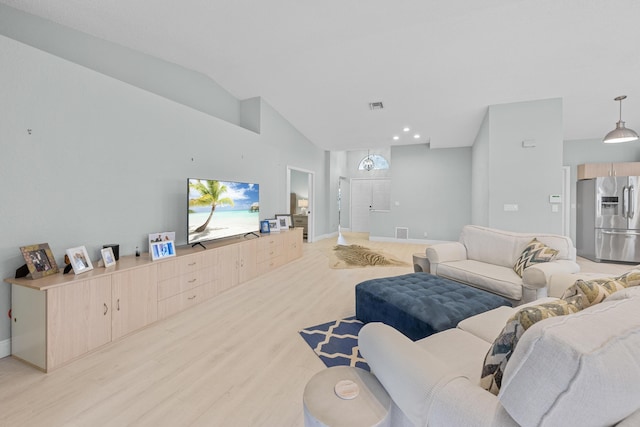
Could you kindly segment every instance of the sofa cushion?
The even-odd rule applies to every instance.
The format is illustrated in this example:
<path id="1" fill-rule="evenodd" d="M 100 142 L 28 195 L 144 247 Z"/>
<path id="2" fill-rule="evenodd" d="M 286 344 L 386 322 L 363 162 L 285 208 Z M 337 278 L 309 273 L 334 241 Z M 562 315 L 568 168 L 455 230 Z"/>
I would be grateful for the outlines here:
<path id="1" fill-rule="evenodd" d="M 522 246 L 518 239 L 513 237 L 513 233 L 476 226 L 466 226 L 462 229 L 459 240 L 466 248 L 468 259 L 490 264 L 511 268 L 516 258 L 522 250 Z"/>
<path id="2" fill-rule="evenodd" d="M 496 338 L 485 357 L 481 375 L 481 386 L 492 393 L 497 395 L 500 389 L 504 370 L 523 333 L 534 324 L 547 318 L 574 313 L 581 310 L 581 298 L 576 298 L 571 300 L 557 300 L 536 305 L 527 306 L 517 311 L 507 322 L 499 336 Z"/>
<path id="3" fill-rule="evenodd" d="M 538 305 L 544 303 L 557 301 L 557 298 L 546 297 L 524 305 L 519 306 L 516 308 L 503 306 L 468 318 L 458 323 L 457 328 L 470 333 L 490 344 L 494 342 L 503 329 L 507 321 L 519 310 L 527 306 Z M 482 355 L 484 359 L 486 353 Z"/>
<path id="4" fill-rule="evenodd" d="M 554 260 L 558 254 L 558 251 L 549 247 L 543 243 L 534 238 L 524 249 L 513 265 L 513 269 L 521 278 L 523 275 L 524 269 L 533 265 Z"/>
<path id="5" fill-rule="evenodd" d="M 438 275 L 447 278 L 457 281 L 470 284 L 474 286 L 513 300 L 520 300 L 522 297 L 522 280 L 513 270 L 511 266 L 507 267 L 483 262 L 475 260 L 461 260 L 438 265 Z"/>
<path id="6" fill-rule="evenodd" d="M 505 370 L 500 391 L 498 397 L 506 411 L 521 425 L 558 425 L 593 426 L 614 425 L 640 407 L 640 315 L 640 300 L 637 296 L 614 301 L 605 301 L 570 315 L 551 318 L 533 325 L 522 337 Z"/>

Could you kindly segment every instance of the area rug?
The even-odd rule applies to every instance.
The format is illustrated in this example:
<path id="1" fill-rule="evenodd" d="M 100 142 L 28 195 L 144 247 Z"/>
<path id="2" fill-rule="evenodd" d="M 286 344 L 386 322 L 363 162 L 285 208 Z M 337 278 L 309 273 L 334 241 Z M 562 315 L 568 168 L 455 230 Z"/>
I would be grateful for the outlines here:
<path id="1" fill-rule="evenodd" d="M 370 369 L 368 365 L 359 352 L 357 339 L 358 333 L 364 324 L 358 320 L 354 316 L 346 318 L 303 329 L 299 333 L 305 341 L 313 350 L 327 367 L 340 366 L 347 366 L 358 367 L 369 371 Z"/>
<path id="2" fill-rule="evenodd" d="M 330 263 L 330 267 L 335 269 L 348 268 L 357 268 L 377 266 L 392 267 L 405 267 L 410 265 L 409 263 L 399 260 L 392 256 L 378 250 L 373 250 L 361 245 L 352 244 L 350 245 L 337 245 L 331 250 L 329 255 Z"/>

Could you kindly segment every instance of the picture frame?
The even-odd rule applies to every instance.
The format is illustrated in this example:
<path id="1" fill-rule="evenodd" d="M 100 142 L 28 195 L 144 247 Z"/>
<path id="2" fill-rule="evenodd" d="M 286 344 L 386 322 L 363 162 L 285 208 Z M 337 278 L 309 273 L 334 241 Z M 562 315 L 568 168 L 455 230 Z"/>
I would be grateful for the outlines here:
<path id="1" fill-rule="evenodd" d="M 176 256 L 175 246 L 174 241 L 170 240 L 169 241 L 151 242 L 150 245 L 150 253 L 153 261 L 170 257 Z"/>
<path id="2" fill-rule="evenodd" d="M 293 223 L 291 214 L 276 214 L 276 219 L 278 220 L 279 224 L 280 230 L 287 230 L 291 227 Z"/>
<path id="3" fill-rule="evenodd" d="M 101 249 L 102 260 L 104 264 L 104 267 L 110 267 L 116 264 L 116 260 L 113 251 L 112 247 L 109 247 Z"/>
<path id="4" fill-rule="evenodd" d="M 268 220 L 264 220 L 260 222 L 260 231 L 262 234 L 266 234 L 270 233 L 270 227 L 269 222 Z"/>
<path id="5" fill-rule="evenodd" d="M 20 247 L 20 250 L 22 254 L 29 272 L 30 279 L 36 279 L 58 273 L 59 269 L 48 243 L 41 243 Z"/>
<path id="6" fill-rule="evenodd" d="M 279 222 L 274 218 L 272 219 L 268 219 L 269 222 L 270 232 L 278 232 L 280 231 Z"/>
<path id="7" fill-rule="evenodd" d="M 88 254 L 87 250 L 85 246 L 77 246 L 79 247 L 70 248 L 66 250 L 66 254 L 70 262 L 74 272 L 74 274 L 79 274 L 87 272 L 93 269 L 93 265 Z"/>
<path id="8" fill-rule="evenodd" d="M 175 241 L 175 232 L 155 232 L 157 233 L 152 233 L 148 235 L 149 241 L 151 243 L 155 242 L 170 241 Z"/>

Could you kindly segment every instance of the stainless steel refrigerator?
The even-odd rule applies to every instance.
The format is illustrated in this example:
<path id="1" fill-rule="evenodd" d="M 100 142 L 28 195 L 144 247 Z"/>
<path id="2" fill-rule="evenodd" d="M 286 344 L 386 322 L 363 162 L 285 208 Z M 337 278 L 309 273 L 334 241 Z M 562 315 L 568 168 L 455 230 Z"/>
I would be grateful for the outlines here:
<path id="1" fill-rule="evenodd" d="M 577 216 L 576 243 L 578 255 L 594 261 L 610 261 L 636 263 L 640 263 L 640 177 L 618 177 L 612 176 L 577 181 Z"/>

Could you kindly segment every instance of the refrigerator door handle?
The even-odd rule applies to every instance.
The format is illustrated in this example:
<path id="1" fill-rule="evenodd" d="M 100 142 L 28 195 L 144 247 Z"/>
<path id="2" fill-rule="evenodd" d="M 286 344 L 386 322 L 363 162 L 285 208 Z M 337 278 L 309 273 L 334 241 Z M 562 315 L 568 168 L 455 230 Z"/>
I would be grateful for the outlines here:
<path id="1" fill-rule="evenodd" d="M 634 231 L 610 231 L 602 230 L 601 232 L 602 234 L 613 235 L 629 235 L 640 236 L 640 232 Z"/>
<path id="2" fill-rule="evenodd" d="M 629 195 L 627 186 L 623 186 L 622 193 L 622 210 L 621 214 L 623 218 L 627 218 L 628 204 L 628 195 Z"/>
<path id="3" fill-rule="evenodd" d="M 633 218 L 635 214 L 634 210 L 635 196 L 635 191 L 634 186 L 630 186 L 628 190 L 629 194 L 628 209 L 628 218 L 632 219 Z"/>

